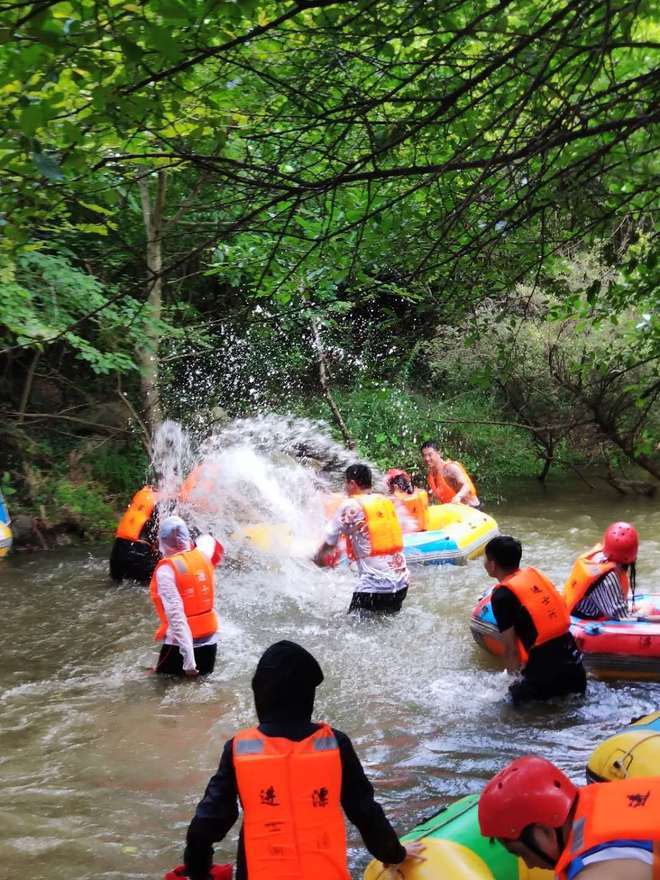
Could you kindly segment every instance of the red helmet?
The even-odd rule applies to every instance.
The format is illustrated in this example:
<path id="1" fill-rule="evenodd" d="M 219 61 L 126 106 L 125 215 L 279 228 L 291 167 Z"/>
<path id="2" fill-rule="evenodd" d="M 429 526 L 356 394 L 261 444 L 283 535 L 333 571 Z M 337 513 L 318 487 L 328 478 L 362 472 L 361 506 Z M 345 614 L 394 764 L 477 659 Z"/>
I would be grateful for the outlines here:
<path id="1" fill-rule="evenodd" d="M 392 468 L 387 471 L 385 476 L 387 485 L 391 487 L 392 480 L 398 477 L 403 477 L 409 482 L 411 482 L 411 478 L 409 474 L 403 470 L 398 468 Z"/>
<path id="2" fill-rule="evenodd" d="M 478 819 L 482 836 L 518 841 L 525 827 L 532 824 L 542 824 L 554 828 L 561 827 L 567 819 L 578 792 L 577 788 L 557 767 L 547 760 L 536 756 L 526 756 L 515 760 L 497 774 L 485 787 L 478 804 Z"/>
<path id="3" fill-rule="evenodd" d="M 386 473 L 386 478 L 388 482 L 393 478 L 399 476 L 403 476 L 410 480 L 409 476 L 404 470 L 397 468 L 390 468 Z"/>
<path id="4" fill-rule="evenodd" d="M 603 539 L 603 550 L 610 561 L 626 564 L 635 562 L 638 550 L 639 538 L 637 531 L 631 524 L 624 522 L 616 522 L 607 527 Z"/>

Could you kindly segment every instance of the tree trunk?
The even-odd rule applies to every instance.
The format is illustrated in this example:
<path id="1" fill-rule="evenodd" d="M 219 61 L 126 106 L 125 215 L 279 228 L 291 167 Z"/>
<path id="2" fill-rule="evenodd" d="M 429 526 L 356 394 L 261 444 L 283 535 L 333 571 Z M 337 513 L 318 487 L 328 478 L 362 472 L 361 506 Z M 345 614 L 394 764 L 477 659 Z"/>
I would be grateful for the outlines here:
<path id="1" fill-rule="evenodd" d="M 28 407 L 33 384 L 35 371 L 41 355 L 41 351 L 37 350 L 34 355 L 27 373 L 19 406 L 19 416 L 18 421 L 20 425 L 25 421 L 25 414 Z"/>
<path id="2" fill-rule="evenodd" d="M 314 345 L 318 359 L 320 383 L 331 410 L 335 418 L 345 444 L 348 449 L 353 450 L 356 448 L 356 443 L 346 425 L 330 389 L 329 376 L 324 351 L 317 319 L 312 318 L 311 324 L 313 333 Z"/>
<path id="3" fill-rule="evenodd" d="M 146 328 L 144 345 L 138 353 L 145 413 L 145 421 L 152 435 L 162 420 L 159 392 L 159 349 L 160 337 L 158 325 L 160 321 L 162 305 L 162 253 L 163 219 L 167 181 L 166 171 L 157 172 L 156 194 L 152 202 L 147 175 L 140 177 L 138 181 L 147 241 L 146 260 L 149 277 L 147 284 L 147 307 L 149 319 Z"/>
<path id="4" fill-rule="evenodd" d="M 615 445 L 636 465 L 644 470 L 660 482 L 660 466 L 657 459 L 651 457 L 645 453 L 636 451 L 632 436 L 621 433 L 612 419 L 607 417 L 598 405 L 591 404 L 591 408 L 596 424 L 604 436 Z"/>
<path id="5" fill-rule="evenodd" d="M 554 451 L 553 444 L 551 443 L 545 447 L 544 462 L 542 470 L 537 478 L 542 484 L 544 484 L 553 462 L 554 458 Z"/>

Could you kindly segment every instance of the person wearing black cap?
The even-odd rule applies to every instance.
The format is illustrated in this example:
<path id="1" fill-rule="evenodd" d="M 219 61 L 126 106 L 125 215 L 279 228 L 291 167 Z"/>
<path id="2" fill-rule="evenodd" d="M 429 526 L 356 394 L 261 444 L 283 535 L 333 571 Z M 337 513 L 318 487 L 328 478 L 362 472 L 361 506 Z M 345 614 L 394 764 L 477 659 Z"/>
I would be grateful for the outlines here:
<path id="1" fill-rule="evenodd" d="M 189 880 L 207 880 L 212 863 L 213 844 L 223 839 L 237 819 L 239 798 L 244 813 L 237 854 L 236 880 L 278 880 L 349 880 L 342 810 L 360 832 L 368 850 L 383 863 L 397 865 L 409 858 L 423 860 L 420 843 L 401 844 L 378 802 L 348 736 L 326 724 L 311 722 L 316 688 L 324 679 L 318 661 L 303 647 L 285 640 L 269 646 L 259 661 L 251 684 L 259 726 L 239 732 L 224 745 L 218 770 L 210 780 L 187 831 L 184 861 Z"/>

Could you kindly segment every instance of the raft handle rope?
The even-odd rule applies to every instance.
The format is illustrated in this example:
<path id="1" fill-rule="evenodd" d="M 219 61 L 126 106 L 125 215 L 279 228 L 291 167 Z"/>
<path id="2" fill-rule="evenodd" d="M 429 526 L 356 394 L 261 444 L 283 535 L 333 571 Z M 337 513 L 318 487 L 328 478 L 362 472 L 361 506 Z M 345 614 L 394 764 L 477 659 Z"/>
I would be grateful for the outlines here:
<path id="1" fill-rule="evenodd" d="M 659 734 L 652 732 L 642 739 L 632 745 L 628 749 L 623 755 L 621 759 L 617 759 L 612 762 L 612 766 L 616 769 L 624 772 L 624 778 L 628 778 L 628 768 L 624 764 L 624 763 L 628 757 L 632 759 L 634 750 L 649 740 L 653 739 Z"/>

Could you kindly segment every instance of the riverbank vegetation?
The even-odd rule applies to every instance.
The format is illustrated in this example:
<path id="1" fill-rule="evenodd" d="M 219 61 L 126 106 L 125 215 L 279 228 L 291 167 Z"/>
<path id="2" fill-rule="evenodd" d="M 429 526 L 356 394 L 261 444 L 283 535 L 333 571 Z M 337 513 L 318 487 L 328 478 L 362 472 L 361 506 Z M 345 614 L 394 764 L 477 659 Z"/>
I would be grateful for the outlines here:
<path id="1" fill-rule="evenodd" d="M 201 430 L 216 419 L 272 410 L 325 418 L 342 439 L 378 464 L 419 469 L 418 441 L 435 435 L 474 472 L 488 495 L 517 476 L 599 472 L 621 491 L 653 492 L 660 477 L 657 401 L 660 394 L 657 241 L 658 29 L 650 2 L 584 0 L 410 3 L 405 0 L 299 0 L 291 3 L 197 0 L 102 4 L 72 0 L 8 6 L 0 55 L 0 160 L 3 176 L 0 258 L 0 413 L 3 436 L 2 488 L 14 509 L 39 518 L 45 531 L 67 517 L 89 537 L 101 537 L 145 474 L 152 431 L 167 416 Z"/>

